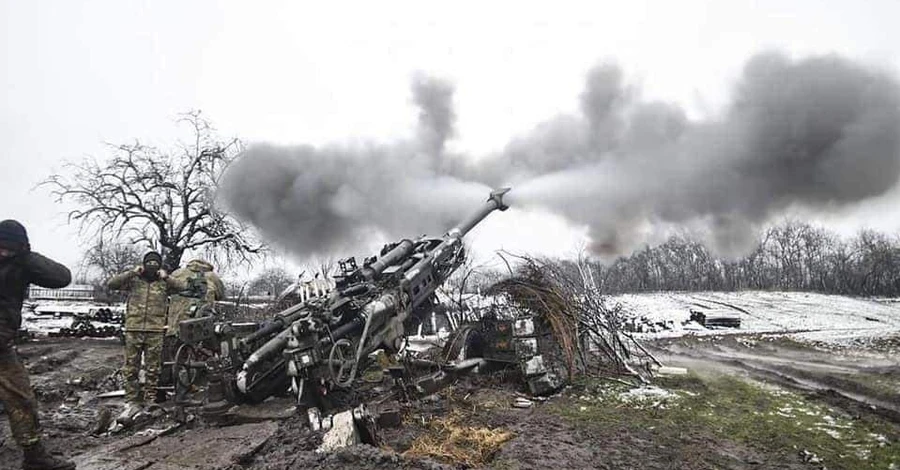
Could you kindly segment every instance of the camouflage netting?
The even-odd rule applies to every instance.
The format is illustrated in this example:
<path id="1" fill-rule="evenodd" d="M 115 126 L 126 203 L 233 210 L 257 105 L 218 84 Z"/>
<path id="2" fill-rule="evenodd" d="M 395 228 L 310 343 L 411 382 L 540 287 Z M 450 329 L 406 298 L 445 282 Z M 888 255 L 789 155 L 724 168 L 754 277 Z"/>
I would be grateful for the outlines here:
<path id="1" fill-rule="evenodd" d="M 518 265 L 509 277 L 494 284 L 488 290 L 488 295 L 503 296 L 509 304 L 524 315 L 533 315 L 540 319 L 548 326 L 559 349 L 570 380 L 576 373 L 598 373 L 606 375 L 630 375 L 644 381 L 649 375 L 651 362 L 657 362 L 637 341 L 623 330 L 624 321 L 619 305 L 611 306 L 596 286 L 590 273 L 579 263 L 557 262 L 520 256 Z"/>

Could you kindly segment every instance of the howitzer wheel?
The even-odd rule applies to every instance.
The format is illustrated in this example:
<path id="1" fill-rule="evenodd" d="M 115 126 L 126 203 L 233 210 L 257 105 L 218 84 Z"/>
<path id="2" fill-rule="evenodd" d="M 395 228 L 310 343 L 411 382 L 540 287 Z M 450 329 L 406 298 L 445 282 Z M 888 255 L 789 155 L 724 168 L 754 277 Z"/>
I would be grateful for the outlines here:
<path id="1" fill-rule="evenodd" d="M 176 382 L 176 386 L 190 388 L 195 382 L 199 374 L 199 369 L 193 364 L 199 360 L 197 353 L 193 347 L 187 344 L 182 344 L 177 350 L 172 367 L 172 373 Z"/>
<path id="2" fill-rule="evenodd" d="M 328 367 L 333 383 L 341 387 L 348 387 L 352 384 L 354 377 L 355 352 L 350 341 L 346 339 L 340 339 L 333 345 L 329 354 Z"/>

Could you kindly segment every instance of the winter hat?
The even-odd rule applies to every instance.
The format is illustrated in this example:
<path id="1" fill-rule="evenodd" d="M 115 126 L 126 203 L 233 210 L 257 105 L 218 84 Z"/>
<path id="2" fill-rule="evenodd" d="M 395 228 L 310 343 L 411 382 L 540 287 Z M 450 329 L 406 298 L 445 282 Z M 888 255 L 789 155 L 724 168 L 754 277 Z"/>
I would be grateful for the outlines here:
<path id="1" fill-rule="evenodd" d="M 143 263 L 145 263 L 152 259 L 154 259 L 160 264 L 162 264 L 162 259 L 161 254 L 155 251 L 151 251 L 147 253 L 146 253 L 143 258 Z"/>
<path id="2" fill-rule="evenodd" d="M 4 220 L 0 222 L 0 246 L 10 249 L 20 250 L 29 247 L 29 242 L 26 229 L 22 224 L 14 220 Z"/>

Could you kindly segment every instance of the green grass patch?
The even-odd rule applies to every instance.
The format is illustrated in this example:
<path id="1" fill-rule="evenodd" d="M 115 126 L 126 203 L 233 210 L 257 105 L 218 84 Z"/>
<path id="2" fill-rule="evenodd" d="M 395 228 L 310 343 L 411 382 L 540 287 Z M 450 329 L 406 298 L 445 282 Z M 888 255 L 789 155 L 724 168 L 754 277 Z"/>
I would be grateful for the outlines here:
<path id="1" fill-rule="evenodd" d="M 656 386 L 669 391 L 671 395 L 652 390 L 644 397 L 629 392 L 626 385 L 598 380 L 584 382 L 575 387 L 574 402 L 556 404 L 553 411 L 581 426 L 592 427 L 630 427 L 634 429 L 651 430 L 655 441 L 664 445 L 676 445 L 684 434 L 706 435 L 746 445 L 761 452 L 795 456 L 803 449 L 816 454 L 827 468 L 870 469 L 885 469 L 900 465 L 900 434 L 897 427 L 876 417 L 852 417 L 823 403 L 789 391 L 767 387 L 730 376 L 703 378 L 690 374 L 686 376 L 663 378 L 656 381 Z"/>

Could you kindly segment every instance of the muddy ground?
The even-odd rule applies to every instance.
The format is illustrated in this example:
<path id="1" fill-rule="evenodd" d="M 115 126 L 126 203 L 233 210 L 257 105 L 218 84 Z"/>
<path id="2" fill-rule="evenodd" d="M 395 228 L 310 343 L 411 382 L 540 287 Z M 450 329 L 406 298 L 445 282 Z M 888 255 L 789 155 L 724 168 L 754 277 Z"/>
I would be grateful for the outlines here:
<path id="1" fill-rule="evenodd" d="M 42 338 L 19 347 L 19 354 L 31 375 L 31 382 L 40 404 L 40 413 L 46 436 L 46 444 L 50 449 L 64 451 L 68 454 L 94 448 L 114 438 L 91 436 L 91 431 L 103 409 L 115 407 L 115 403 L 99 403 L 92 398 L 98 391 L 109 391 L 121 388 L 121 381 L 118 371 L 122 361 L 122 346 L 116 341 L 89 341 Z M 4 414 L 0 419 L 3 423 L 0 427 L 0 468 L 18 468 L 21 453 L 14 445 Z"/>
<path id="2" fill-rule="evenodd" d="M 515 374 L 496 374 L 462 381 L 436 395 L 412 404 L 387 404 L 401 409 L 402 426 L 380 428 L 378 447 L 362 445 L 327 454 L 316 452 L 322 436 L 306 430 L 288 398 L 271 400 L 259 413 L 237 425 L 219 427 L 197 418 L 181 425 L 166 414 L 137 430 L 115 434 L 95 433 L 98 421 L 120 412 L 121 398 L 97 398 L 98 393 L 120 389 L 121 345 L 114 341 L 40 338 L 19 348 L 39 397 L 48 446 L 75 459 L 83 470 L 197 469 L 272 470 L 303 468 L 488 468 L 511 469 L 550 468 L 737 469 L 900 468 L 900 337 L 840 347 L 796 342 L 780 335 L 733 335 L 717 337 L 686 337 L 650 342 L 650 351 L 667 365 L 687 368 L 688 375 L 656 379 L 654 387 L 642 387 L 650 401 L 629 399 L 634 389 L 617 380 L 582 378 L 555 396 L 522 409 L 513 406 L 523 393 Z M 0 425 L 0 468 L 18 468 L 21 455 L 12 443 L 6 424 Z"/>

